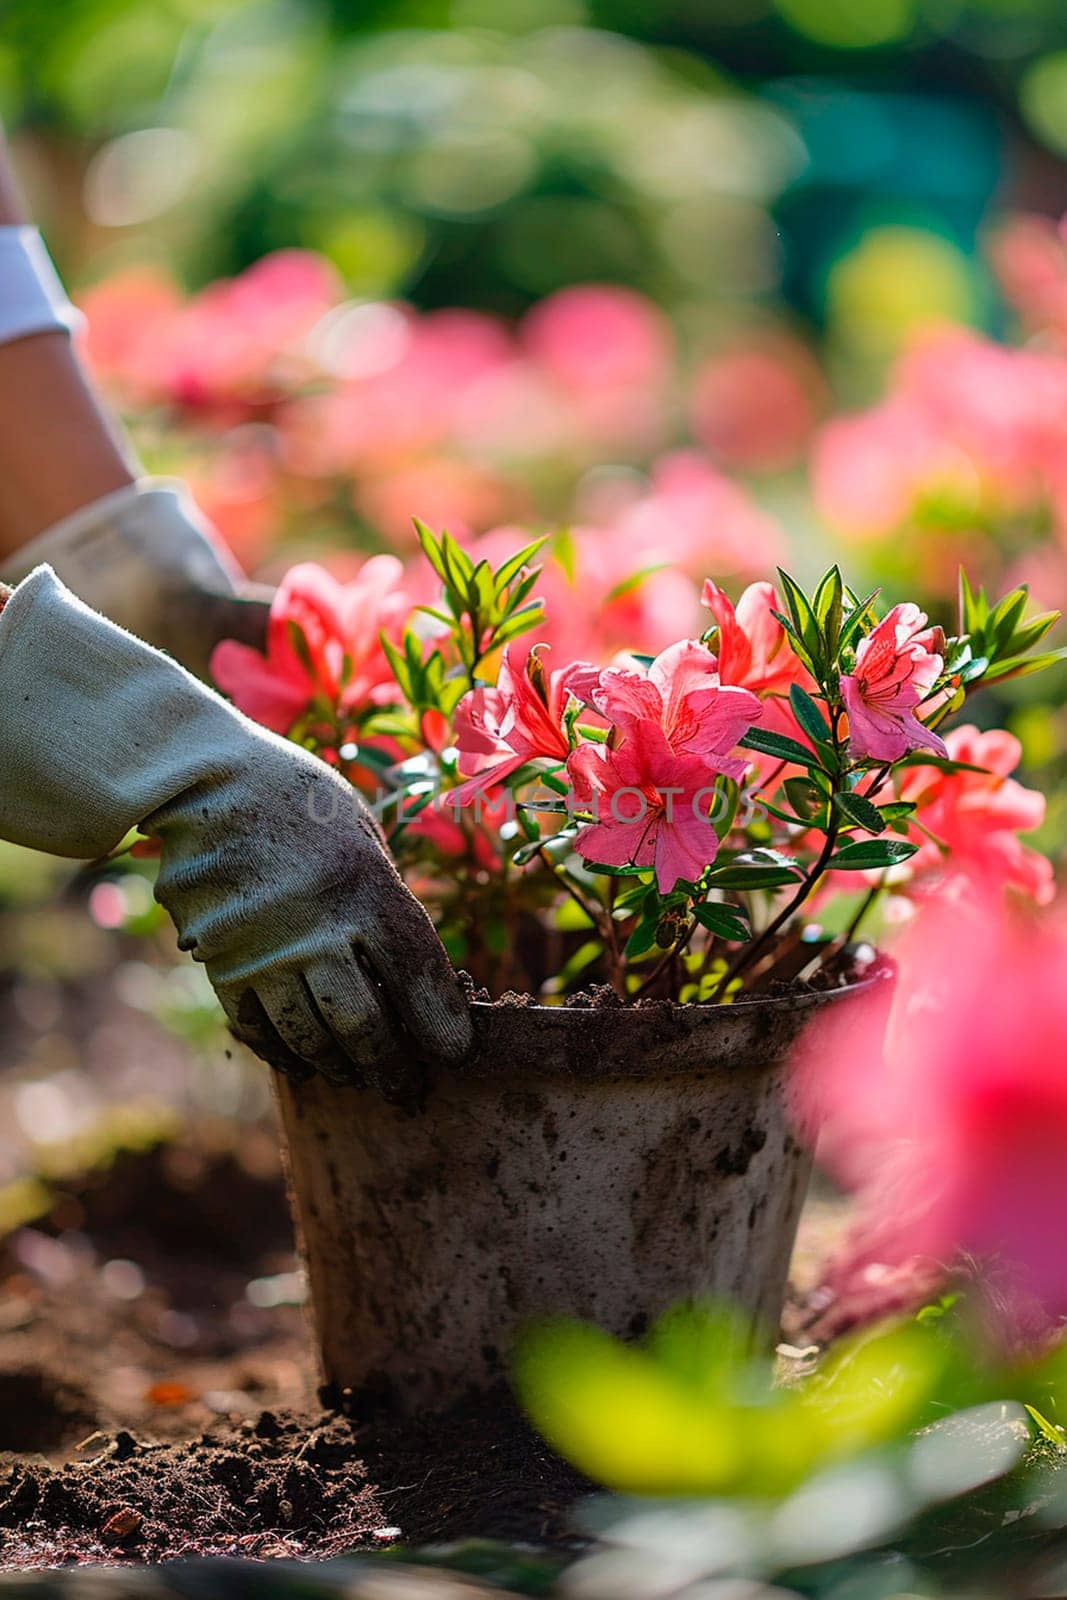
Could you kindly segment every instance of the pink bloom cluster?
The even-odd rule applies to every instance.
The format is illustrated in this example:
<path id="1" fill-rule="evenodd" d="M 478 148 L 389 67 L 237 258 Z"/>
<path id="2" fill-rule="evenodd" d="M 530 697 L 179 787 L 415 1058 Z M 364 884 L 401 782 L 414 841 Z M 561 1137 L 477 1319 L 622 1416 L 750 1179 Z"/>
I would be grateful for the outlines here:
<path id="1" fill-rule="evenodd" d="M 917 888 L 956 886 L 972 894 L 976 888 L 988 894 L 1010 887 L 1041 905 L 1049 904 L 1054 894 L 1053 868 L 1048 858 L 1023 843 L 1017 835 L 1038 829 L 1045 819 L 1046 801 L 1040 792 L 1026 788 L 1011 776 L 1022 758 L 1020 742 L 1006 730 L 981 731 L 970 724 L 952 728 L 944 741 L 950 760 L 983 770 L 946 773 L 936 768 L 916 767 L 904 771 L 899 787 L 899 797 L 918 807 L 910 835 L 920 848 L 907 864 L 908 877 Z"/>
<path id="2" fill-rule="evenodd" d="M 87 318 L 86 353 L 95 371 L 124 402 L 142 406 L 166 405 L 194 413 L 209 412 L 223 422 L 238 420 L 274 400 L 311 374 L 306 338 L 340 297 L 340 279 L 327 261 L 311 252 L 287 249 L 265 257 L 236 278 L 217 281 L 187 300 L 168 276 L 151 268 L 133 268 L 103 281 L 80 297 Z"/>
<path id="3" fill-rule="evenodd" d="M 830 525 L 850 538 L 885 539 L 899 532 L 936 530 L 938 537 L 912 541 L 908 553 L 928 587 L 950 589 L 958 564 L 978 561 L 986 570 L 1004 559 L 999 533 L 1031 527 L 1038 536 L 1050 524 L 1064 545 L 1067 536 L 1067 355 L 1056 349 L 1005 347 L 964 328 L 944 328 L 924 335 L 902 358 L 892 374 L 887 397 L 869 411 L 833 419 L 819 433 L 812 456 L 812 484 L 817 508 Z"/>
<path id="4" fill-rule="evenodd" d="M 624 667 L 604 669 L 587 689 L 589 700 L 611 728 L 607 743 L 582 743 L 566 759 L 576 805 L 592 811 L 594 820 L 580 829 L 574 845 L 583 858 L 606 865 L 654 867 L 660 891 L 669 892 L 678 880 L 697 881 L 718 852 L 718 838 L 709 819 L 716 774 L 739 780 L 747 769 L 747 757 L 732 755 L 741 737 L 761 716 L 760 701 L 748 690 L 721 684 L 714 654 L 698 643 L 683 640 L 656 656 L 645 674 Z"/>
<path id="5" fill-rule="evenodd" d="M 535 650 L 522 657 L 517 646 L 508 646 L 496 687 L 474 689 L 461 702 L 455 718 L 460 771 L 469 779 L 459 792 L 462 802 L 488 794 L 521 765 L 534 760 L 566 767 L 573 807 L 594 816 L 579 829 L 575 848 L 587 859 L 608 865 L 654 866 L 660 888 L 667 893 L 680 877 L 693 882 L 715 857 L 719 842 L 709 821 L 716 774 L 741 779 L 749 758 L 733 754 L 740 738 L 762 715 L 760 700 L 747 689 L 722 683 L 715 654 L 696 641 L 683 640 L 662 651 L 643 672 L 627 665 L 598 669 L 585 662 L 546 674 Z M 605 739 L 571 741 L 564 718 L 576 700 L 608 728 Z"/>
<path id="6" fill-rule="evenodd" d="M 368 559 L 352 582 L 341 583 L 313 562 L 296 565 L 286 574 L 273 598 L 265 654 L 231 639 L 218 645 L 211 660 L 214 679 L 244 713 L 275 731 L 287 735 L 297 721 L 311 711 L 334 721 L 339 730 L 371 706 L 387 703 L 395 697 L 395 681 L 381 642 L 381 634 L 397 635 L 409 612 L 411 602 L 402 586 L 403 568 L 395 557 L 383 555 Z"/>
<path id="7" fill-rule="evenodd" d="M 354 527 L 396 549 L 411 549 L 411 510 L 465 538 L 535 515 L 581 527 L 582 573 L 573 580 L 606 596 L 637 570 L 657 568 L 654 600 L 616 604 L 622 622 L 678 606 L 680 593 L 708 563 L 731 576 L 765 570 L 783 555 L 780 529 L 720 468 L 784 463 L 811 429 L 810 358 L 792 337 L 767 333 L 695 367 L 692 409 L 672 329 L 662 312 L 634 291 L 591 283 L 567 289 L 537 304 L 515 325 L 467 309 L 420 313 L 403 303 L 348 301 L 328 261 L 293 249 L 266 257 L 245 272 L 188 296 L 157 270 L 135 269 L 108 278 L 81 296 L 88 318 L 87 353 L 96 373 L 126 409 L 166 411 L 168 448 L 182 451 L 184 471 L 205 510 L 246 565 L 259 566 L 285 531 L 315 515 L 325 535 L 348 539 Z M 750 421 L 738 430 L 721 383 L 739 363 L 751 390 Z M 662 455 L 679 414 L 689 410 L 710 455 L 691 449 Z M 651 464 L 649 476 L 584 473 L 605 462 Z M 762 416 L 766 438 L 746 454 L 743 438 Z"/>

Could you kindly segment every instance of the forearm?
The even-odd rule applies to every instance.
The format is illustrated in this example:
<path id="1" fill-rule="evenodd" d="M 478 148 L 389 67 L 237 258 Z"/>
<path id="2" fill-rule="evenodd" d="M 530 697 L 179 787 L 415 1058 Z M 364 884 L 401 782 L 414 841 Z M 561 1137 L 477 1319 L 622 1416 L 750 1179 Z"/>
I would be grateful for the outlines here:
<path id="1" fill-rule="evenodd" d="M 7 585 L 0 583 L 0 614 L 2 614 L 4 608 L 13 593 L 13 589 Z"/>
<path id="2" fill-rule="evenodd" d="M 132 481 L 138 467 L 84 376 L 67 332 L 56 328 L 0 344 L 0 560 L 12 554 L 59 519 Z M 17 191 L 13 171 L 0 134 L 0 227 L 26 225 L 28 216 Z"/>
<path id="3" fill-rule="evenodd" d="M 66 515 L 133 481 L 136 464 L 129 458 L 82 374 L 67 334 L 50 331 L 0 346 L 0 560 L 11 555 Z"/>

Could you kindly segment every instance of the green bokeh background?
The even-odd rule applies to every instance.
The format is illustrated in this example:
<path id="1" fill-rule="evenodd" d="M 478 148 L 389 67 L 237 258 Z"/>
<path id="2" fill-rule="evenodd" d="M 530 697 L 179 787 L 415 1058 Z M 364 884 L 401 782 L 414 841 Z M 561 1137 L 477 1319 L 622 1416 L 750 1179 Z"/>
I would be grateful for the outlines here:
<path id="1" fill-rule="evenodd" d="M 912 297 L 995 328 L 999 312 L 974 247 L 990 205 L 1019 204 L 1057 213 L 1067 206 L 1067 10 L 1055 0 L 542 0 L 53 0 L 7 0 L 0 26 L 0 105 L 36 206 L 62 264 L 75 279 L 93 278 L 130 259 L 163 259 L 194 285 L 235 270 L 277 245 L 303 244 L 329 253 L 357 293 L 401 294 L 424 306 L 458 303 L 512 312 L 570 280 L 629 282 L 673 308 L 713 304 L 726 319 L 783 301 L 817 325 L 833 314 L 834 263 L 872 229 L 896 227 L 935 242 L 909 269 Z"/>

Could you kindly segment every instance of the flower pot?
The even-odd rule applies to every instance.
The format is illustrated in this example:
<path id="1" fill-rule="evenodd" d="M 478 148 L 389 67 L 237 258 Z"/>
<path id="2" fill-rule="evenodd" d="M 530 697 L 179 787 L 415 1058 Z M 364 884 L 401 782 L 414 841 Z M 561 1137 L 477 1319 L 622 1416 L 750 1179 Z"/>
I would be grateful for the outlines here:
<path id="1" fill-rule="evenodd" d="M 671 1303 L 702 1294 L 730 1297 L 775 1329 L 811 1160 L 793 1136 L 787 1082 L 788 1053 L 802 1027 L 818 1010 L 888 982 L 881 971 L 846 989 L 737 1002 L 731 1006 L 563 1008 L 474 1004 L 475 1050 L 461 1069 L 429 1071 L 417 1103 L 401 1108 L 368 1089 L 278 1080 L 278 1097 L 288 1145 L 290 1181 L 309 1277 L 325 1378 L 338 1387 L 370 1392 L 404 1409 L 440 1406 L 499 1377 L 516 1329 L 527 1319 L 560 1312 L 592 1320 L 621 1336 L 636 1336 Z"/>

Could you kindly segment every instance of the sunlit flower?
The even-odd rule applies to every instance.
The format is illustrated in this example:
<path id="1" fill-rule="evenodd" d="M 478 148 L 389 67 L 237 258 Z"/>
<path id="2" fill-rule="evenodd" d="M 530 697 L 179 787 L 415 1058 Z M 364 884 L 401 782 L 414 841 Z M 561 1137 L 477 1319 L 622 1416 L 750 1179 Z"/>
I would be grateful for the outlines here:
<path id="1" fill-rule="evenodd" d="M 945 742 L 917 718 L 915 711 L 940 676 L 943 666 L 944 635 L 940 629 L 927 627 L 927 617 L 914 603 L 897 604 L 859 643 L 853 673 L 841 677 L 841 691 L 849 719 L 849 736 L 853 756 L 893 762 L 913 748 L 925 747 L 946 756 Z"/>
<path id="2" fill-rule="evenodd" d="M 457 793 L 462 804 L 490 793 L 527 762 L 543 759 L 565 762 L 570 750 L 564 719 L 574 683 L 584 686 L 591 669 L 581 664 L 546 672 L 539 651 L 509 644 L 504 650 L 496 686 L 479 686 L 468 692 L 459 703 L 453 720 L 459 756 L 459 770 L 468 780 Z"/>
<path id="3" fill-rule="evenodd" d="M 748 759 L 730 755 L 745 732 L 763 713 L 758 699 L 748 690 L 720 685 L 716 657 L 703 644 L 685 639 L 663 650 L 650 664 L 646 673 L 623 667 L 603 669 L 588 693 L 593 705 L 627 738 L 642 722 L 658 723 L 672 751 L 699 756 L 706 766 L 734 779 L 743 776 Z"/>
<path id="4" fill-rule="evenodd" d="M 657 720 L 636 719 L 618 748 L 584 743 L 567 759 L 575 806 L 591 810 L 595 820 L 579 828 L 574 847 L 586 860 L 604 865 L 654 867 L 660 892 L 669 893 L 679 879 L 696 882 L 717 853 L 718 839 L 709 817 L 715 794 L 713 777 L 701 757 L 674 751 Z"/>
<path id="5" fill-rule="evenodd" d="M 759 695 L 788 695 L 791 684 L 807 680 L 806 670 L 793 650 L 784 627 L 778 618 L 782 613 L 782 603 L 773 584 L 764 581 L 748 585 L 735 606 L 731 600 L 710 578 L 704 582 L 701 603 L 712 613 L 718 626 L 718 635 L 715 641 L 719 675 L 722 683 L 746 688 Z"/>

